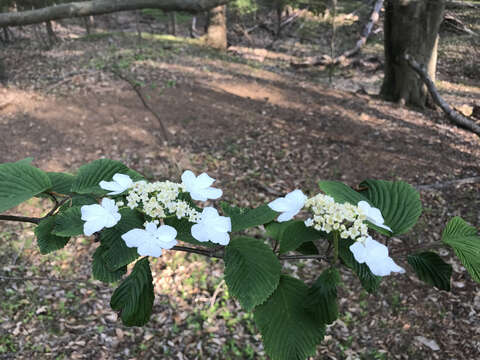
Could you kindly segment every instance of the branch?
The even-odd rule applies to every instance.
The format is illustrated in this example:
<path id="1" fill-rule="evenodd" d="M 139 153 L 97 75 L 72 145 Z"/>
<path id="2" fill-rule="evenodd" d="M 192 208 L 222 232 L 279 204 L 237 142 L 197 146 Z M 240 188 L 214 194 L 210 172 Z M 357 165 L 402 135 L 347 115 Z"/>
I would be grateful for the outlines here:
<path id="1" fill-rule="evenodd" d="M 232 0 L 130 0 L 95 0 L 97 1 L 74 2 L 46 7 L 39 9 L 27 11 L 7 13 L 0 14 L 0 27 L 28 25 L 66 18 L 80 17 L 105 14 L 117 12 L 150 8 L 160 9 L 166 11 L 181 11 L 195 13 L 206 11 L 217 6 L 225 4 Z"/>
<path id="2" fill-rule="evenodd" d="M 158 114 L 158 113 L 151 108 L 146 101 L 142 93 L 138 84 L 137 84 L 131 79 L 124 75 L 119 71 L 115 69 L 111 69 L 112 73 L 129 84 L 136 93 L 139 98 L 144 106 L 157 120 L 159 124 L 164 140 L 168 141 L 170 137 L 170 133 L 169 132 L 164 125 L 162 118 Z"/>
<path id="3" fill-rule="evenodd" d="M 413 186 L 418 190 L 440 189 L 453 185 L 475 184 L 480 183 L 480 177 L 472 177 L 468 178 L 452 180 L 444 182 L 440 182 L 432 184 L 419 185 Z"/>
<path id="4" fill-rule="evenodd" d="M 312 66 L 327 65 L 334 65 L 343 64 L 348 65 L 347 59 L 352 57 L 357 54 L 360 50 L 366 43 L 370 35 L 374 25 L 378 22 L 379 18 L 379 13 L 383 6 L 384 0 L 376 0 L 371 14 L 369 20 L 363 29 L 360 38 L 352 49 L 346 51 L 339 56 L 333 59 L 333 56 L 323 55 L 318 57 L 314 57 L 310 59 L 303 62 L 292 62 L 291 66 L 295 68 L 303 68 Z"/>
<path id="5" fill-rule="evenodd" d="M 280 260 L 292 260 L 311 259 L 316 259 L 321 260 L 327 262 L 329 262 L 328 258 L 326 256 L 322 255 L 281 255 L 277 257 Z"/>
<path id="6" fill-rule="evenodd" d="M 211 251 L 207 249 L 201 249 L 193 248 L 182 246 L 175 246 L 170 249 L 172 250 L 181 251 L 189 253 L 193 253 L 203 255 L 209 257 L 218 258 L 222 259 L 224 255 L 219 255 L 214 252 L 216 251 Z"/>
<path id="7" fill-rule="evenodd" d="M 5 215 L 0 215 L 0 220 L 11 221 L 26 222 L 30 223 L 39 224 L 39 222 L 44 218 L 26 217 L 21 216 Z"/>
<path id="8" fill-rule="evenodd" d="M 439 94 L 433 82 L 424 67 L 415 61 L 409 54 L 405 54 L 404 59 L 407 63 L 419 76 L 423 81 L 427 87 L 435 103 L 442 109 L 449 119 L 452 122 L 459 126 L 467 129 L 479 135 L 480 135 L 480 126 L 471 120 L 465 117 L 450 107 L 450 106 Z"/>

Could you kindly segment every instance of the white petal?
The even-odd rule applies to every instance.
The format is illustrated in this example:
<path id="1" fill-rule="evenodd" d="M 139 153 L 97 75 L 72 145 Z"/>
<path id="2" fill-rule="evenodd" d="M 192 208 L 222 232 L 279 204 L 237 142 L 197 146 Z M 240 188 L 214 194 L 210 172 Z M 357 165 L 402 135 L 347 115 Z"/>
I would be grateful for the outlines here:
<path id="1" fill-rule="evenodd" d="M 137 247 L 146 242 L 148 242 L 151 240 L 151 236 L 144 230 L 140 229 L 133 229 L 124 234 L 120 236 L 125 242 L 128 247 Z"/>
<path id="2" fill-rule="evenodd" d="M 188 186 L 187 188 L 187 191 L 189 191 L 190 195 L 193 200 L 200 201 L 206 201 L 207 199 L 207 198 L 202 190 L 189 190 Z"/>
<path id="3" fill-rule="evenodd" d="M 278 198 L 275 200 L 267 204 L 273 210 L 277 212 L 282 212 L 291 210 L 290 209 L 290 202 L 284 198 L 282 197 L 283 198 Z"/>
<path id="4" fill-rule="evenodd" d="M 221 197 L 223 193 L 221 189 L 213 188 L 214 187 L 209 187 L 207 188 L 202 190 L 202 194 L 208 199 L 213 199 L 213 200 L 217 199 Z"/>
<path id="5" fill-rule="evenodd" d="M 215 180 L 216 179 L 211 178 L 208 174 L 204 173 L 201 173 L 196 179 L 195 185 L 199 187 L 200 188 L 206 188 L 211 186 Z"/>
<path id="6" fill-rule="evenodd" d="M 383 259 L 387 257 L 388 257 L 388 248 L 384 245 L 377 241 L 373 239 L 369 236 L 366 240 L 365 243 L 367 251 L 367 262 L 369 258 L 370 259 Z"/>
<path id="7" fill-rule="evenodd" d="M 385 229 L 393 233 L 393 230 L 388 226 L 384 224 L 374 224 L 377 226 Z"/>
<path id="8" fill-rule="evenodd" d="M 367 217 L 369 213 L 371 207 L 368 202 L 361 200 L 363 201 L 358 202 L 357 207 L 358 207 L 364 212 Z"/>
<path id="9" fill-rule="evenodd" d="M 170 242 L 176 239 L 174 238 L 178 235 L 176 229 L 171 226 L 167 225 L 161 225 L 156 232 L 156 237 L 162 241 L 166 242 Z"/>
<path id="10" fill-rule="evenodd" d="M 206 221 L 208 222 L 214 220 L 219 217 L 218 211 L 213 207 L 210 206 L 203 209 L 202 213 L 201 222 Z"/>
<path id="11" fill-rule="evenodd" d="M 192 187 L 196 179 L 196 178 L 193 172 L 189 170 L 185 170 L 181 177 L 183 184 L 187 187 L 187 191 Z"/>
<path id="12" fill-rule="evenodd" d="M 97 232 L 104 228 L 104 219 L 100 218 L 96 218 L 98 219 L 91 220 L 86 222 L 83 227 L 85 235 L 89 236 L 96 232 Z"/>
<path id="13" fill-rule="evenodd" d="M 228 233 L 224 232 L 212 232 L 210 235 L 210 241 L 221 245 L 227 245 L 229 242 L 230 238 Z"/>
<path id="14" fill-rule="evenodd" d="M 290 201 L 294 207 L 301 209 L 304 205 L 307 198 L 303 193 L 301 190 L 297 189 L 285 195 L 286 200 Z"/>
<path id="15" fill-rule="evenodd" d="M 162 255 L 162 248 L 156 244 L 152 242 L 148 242 L 140 245 L 137 249 L 138 254 L 142 256 L 147 256 L 158 257 Z"/>
<path id="16" fill-rule="evenodd" d="M 107 195 L 115 195 L 120 193 L 124 191 L 122 186 L 115 182 L 111 182 L 101 181 L 99 184 L 99 185 L 102 189 L 112 191 Z"/>
<path id="17" fill-rule="evenodd" d="M 107 198 L 103 198 L 101 202 L 101 206 L 106 210 L 112 213 L 117 212 L 118 212 L 118 208 L 114 200 Z"/>
<path id="18" fill-rule="evenodd" d="M 99 217 L 103 217 L 105 213 L 105 209 L 101 206 L 97 204 L 92 204 L 94 205 L 85 205 L 81 207 L 81 220 L 88 221 L 88 220 L 92 220 Z"/>
<path id="19" fill-rule="evenodd" d="M 149 222 L 145 224 L 145 228 L 146 232 L 147 232 L 153 235 L 157 232 L 157 225 L 153 222 Z"/>
<path id="20" fill-rule="evenodd" d="M 404 269 L 399 266 L 389 257 L 388 257 L 386 258 L 385 258 L 373 261 L 367 261 L 367 264 L 370 269 L 374 275 L 379 276 L 385 276 L 390 275 L 391 272 L 395 272 L 404 273 L 405 271 Z"/>
<path id="21" fill-rule="evenodd" d="M 296 210 L 292 211 L 288 211 L 284 212 L 278 217 L 277 221 L 279 222 L 283 222 L 287 221 L 291 219 L 297 214 L 298 214 L 299 210 Z"/>
<path id="22" fill-rule="evenodd" d="M 357 241 L 349 247 L 350 250 L 354 256 L 355 260 L 360 264 L 365 262 L 367 257 L 367 249 L 362 243 Z"/>
<path id="23" fill-rule="evenodd" d="M 382 224 L 384 223 L 384 219 L 379 209 L 377 208 L 372 207 L 369 212 L 368 215 L 368 220 L 375 224 Z"/>
<path id="24" fill-rule="evenodd" d="M 212 227 L 216 230 L 214 231 L 225 232 L 230 232 L 231 230 L 231 220 L 229 217 L 219 216 L 217 217 L 212 224 Z"/>
<path id="25" fill-rule="evenodd" d="M 106 213 L 104 219 L 105 227 L 110 228 L 114 226 L 118 223 L 121 218 L 121 216 L 117 211 L 117 213 L 110 214 L 112 213 Z"/>
<path id="26" fill-rule="evenodd" d="M 113 176 L 113 180 L 119 184 L 122 188 L 126 190 L 127 189 L 133 185 L 133 182 L 129 175 L 122 174 L 118 173 Z"/>
<path id="27" fill-rule="evenodd" d="M 201 242 L 205 242 L 209 240 L 209 237 L 207 232 L 203 224 L 194 224 L 191 229 L 191 233 L 193 237 L 197 240 Z"/>

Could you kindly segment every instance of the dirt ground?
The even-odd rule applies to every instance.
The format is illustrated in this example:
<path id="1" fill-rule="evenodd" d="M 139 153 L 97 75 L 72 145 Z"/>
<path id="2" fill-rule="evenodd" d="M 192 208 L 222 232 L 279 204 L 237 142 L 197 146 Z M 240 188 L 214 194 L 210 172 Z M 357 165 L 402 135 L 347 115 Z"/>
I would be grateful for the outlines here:
<path id="1" fill-rule="evenodd" d="M 388 103 L 376 96 L 382 79 L 381 31 L 364 51 L 364 58 L 375 56 L 380 67 L 361 66 L 335 70 L 330 84 L 328 69 L 292 70 L 288 63 L 308 51 L 315 54 L 323 44 L 307 44 L 300 48 L 287 35 L 268 49 L 255 49 L 243 41 L 225 55 L 203 47 L 198 41 L 169 36 L 144 34 L 141 40 L 127 28 L 86 36 L 76 24 L 56 24 L 56 31 L 62 41 L 47 51 L 31 38 L 28 28 L 16 30 L 17 41 L 1 49 L 8 69 L 9 85 L 0 88 L 0 163 L 34 156 L 34 165 L 49 171 L 73 171 L 85 162 L 104 157 L 122 161 L 150 178 L 178 180 L 183 169 L 209 173 L 224 191 L 224 198 L 242 206 L 257 206 L 298 187 L 311 195 L 316 193 L 318 179 L 340 180 L 354 186 L 367 178 L 406 181 L 414 185 L 429 185 L 480 176 L 480 141 L 477 135 L 451 125 L 439 111 L 427 110 L 421 112 Z M 65 249 L 49 256 L 40 256 L 29 224 L 0 223 L 0 359 L 260 359 L 266 357 L 251 314 L 244 313 L 228 292 L 222 279 L 223 263 L 198 256 L 169 253 L 155 261 L 156 302 L 151 322 L 144 328 L 124 328 L 108 305 L 113 288 L 91 279 L 89 264 L 96 244 L 85 238 L 69 243 Z M 341 318 L 328 328 L 326 340 L 318 348 L 316 359 L 475 359 L 480 357 L 480 288 L 445 248 L 439 253 L 455 267 L 451 292 L 438 291 L 419 282 L 412 271 L 385 279 L 377 295 L 367 295 L 350 273 L 344 271 L 340 297 Z M 404 247 L 438 240 L 447 220 L 457 214 L 478 228 L 480 224 L 480 184 L 476 182 L 420 190 L 425 212 L 412 232 L 390 244 L 393 257 Z M 479 40 L 446 33 L 440 44 L 439 75 L 440 91 L 453 106 L 469 108 L 480 101 L 480 74 L 461 72 L 476 57 L 476 48 L 467 44 Z M 322 268 L 312 260 L 285 264 L 284 269 L 311 282 Z M 171 135 L 165 140 L 158 120 L 147 110 L 130 84 L 108 70 L 114 67 L 138 84 L 147 103 L 156 112 Z M 18 214 L 41 214 L 48 205 L 35 199 L 11 212 Z M 130 23 L 131 13 L 117 16 L 117 24 Z M 350 25 L 355 29 L 362 25 L 358 19 Z M 407 267 L 405 258 L 398 256 L 398 262 Z M 457 43 L 456 53 L 450 48 Z"/>

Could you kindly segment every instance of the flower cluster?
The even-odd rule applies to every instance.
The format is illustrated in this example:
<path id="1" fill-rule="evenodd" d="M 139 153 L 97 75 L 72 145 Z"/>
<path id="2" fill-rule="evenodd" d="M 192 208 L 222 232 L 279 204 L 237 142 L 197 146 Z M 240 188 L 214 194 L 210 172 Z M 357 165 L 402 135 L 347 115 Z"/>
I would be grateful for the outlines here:
<path id="1" fill-rule="evenodd" d="M 209 241 L 223 245 L 227 245 L 230 241 L 231 221 L 229 217 L 220 216 L 214 207 L 206 207 L 201 213 L 186 201 L 182 199 L 182 193 L 188 192 L 192 199 L 202 201 L 219 198 L 222 194 L 221 190 L 210 186 L 216 180 L 203 173 L 197 177 L 189 170 L 183 172 L 181 184 L 169 181 L 149 183 L 145 181 L 133 182 L 129 176 L 124 174 L 115 174 L 111 182 L 101 181 L 98 185 L 103 189 L 111 191 L 108 195 L 121 195 L 128 190 L 124 198 L 129 208 L 139 210 L 153 220 L 144 223 L 144 229 L 132 229 L 121 236 L 128 247 L 136 247 L 139 255 L 159 257 L 162 253 L 162 249 L 170 249 L 177 244 L 177 232 L 174 227 L 161 224 L 164 218 L 175 216 L 179 219 L 184 218 L 195 224 L 191 227 L 191 233 L 194 238 L 201 242 Z M 86 205 L 81 208 L 82 220 L 84 220 L 84 233 L 88 236 L 105 228 L 114 227 L 122 218 L 118 207 L 124 205 L 124 201 L 120 200 L 115 203 L 113 199 L 103 198 L 101 204 Z"/>
<path id="2" fill-rule="evenodd" d="M 364 222 L 367 218 L 362 209 L 349 203 L 342 204 L 335 202 L 333 198 L 327 195 L 319 194 L 307 200 L 305 206 L 311 210 L 314 218 L 310 218 L 305 221 L 306 226 L 312 226 L 317 230 L 329 233 L 332 231 L 338 231 L 342 239 L 350 239 L 361 242 L 365 241 L 368 235 L 368 227 Z"/>

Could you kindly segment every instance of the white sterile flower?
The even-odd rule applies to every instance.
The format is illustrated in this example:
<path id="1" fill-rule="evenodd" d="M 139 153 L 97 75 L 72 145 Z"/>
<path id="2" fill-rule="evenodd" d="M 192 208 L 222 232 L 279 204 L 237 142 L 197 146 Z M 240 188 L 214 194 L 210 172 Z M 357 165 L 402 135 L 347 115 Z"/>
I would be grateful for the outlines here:
<path id="1" fill-rule="evenodd" d="M 156 222 L 149 222 L 145 224 L 145 230 L 136 228 L 129 231 L 121 236 L 121 237 L 125 242 L 128 247 L 137 247 L 138 254 L 142 256 L 147 256 L 158 257 L 162 255 L 162 249 L 170 249 L 178 243 L 175 239 L 177 235 L 177 231 L 172 227 L 168 225 L 162 225 L 157 228 Z"/>
<path id="2" fill-rule="evenodd" d="M 391 232 L 393 232 L 391 228 L 388 226 L 384 224 L 384 219 L 379 209 L 374 207 L 371 207 L 369 203 L 365 201 L 360 201 L 357 205 L 364 213 L 366 217 L 366 220 L 370 221 L 373 224 L 377 226 L 388 230 Z"/>
<path id="3" fill-rule="evenodd" d="M 279 198 L 269 203 L 268 206 L 274 211 L 283 213 L 276 219 L 280 222 L 284 222 L 289 220 L 293 218 L 304 206 L 305 202 L 307 198 L 301 190 L 297 189 L 284 196 L 286 197 Z"/>
<path id="4" fill-rule="evenodd" d="M 382 244 L 368 236 L 364 243 L 357 241 L 349 247 L 350 250 L 353 254 L 356 261 L 360 263 L 366 263 L 373 274 L 377 276 L 386 276 L 393 272 L 405 273 L 404 269 L 396 264 L 391 257 L 388 256 L 388 248 Z"/>
<path id="5" fill-rule="evenodd" d="M 199 223 L 193 225 L 191 229 L 191 233 L 194 238 L 201 242 L 210 241 L 222 245 L 226 245 L 229 243 L 230 239 L 228 232 L 231 232 L 231 219 L 228 217 L 220 216 L 215 208 L 211 207 L 207 207 L 203 209 Z"/>
<path id="6" fill-rule="evenodd" d="M 118 173 L 113 176 L 113 181 L 109 182 L 105 181 L 101 181 L 99 184 L 100 187 L 105 190 L 109 190 L 112 191 L 107 194 L 109 195 L 117 195 L 132 187 L 133 186 L 133 182 L 131 178 L 127 175 Z"/>
<path id="7" fill-rule="evenodd" d="M 204 201 L 211 199 L 217 199 L 222 196 L 222 190 L 211 187 L 211 186 L 215 180 L 209 176 L 205 173 L 200 174 L 198 177 L 190 170 L 186 170 L 181 176 L 182 182 L 185 187 L 186 191 L 189 192 L 193 200 Z"/>
<path id="8" fill-rule="evenodd" d="M 84 225 L 84 234 L 88 236 L 92 235 L 92 234 L 101 230 L 105 227 L 110 228 L 116 225 L 121 218 L 120 214 L 114 200 L 107 198 L 103 198 L 101 204 L 85 205 L 81 207 L 81 220 L 86 221 Z"/>

